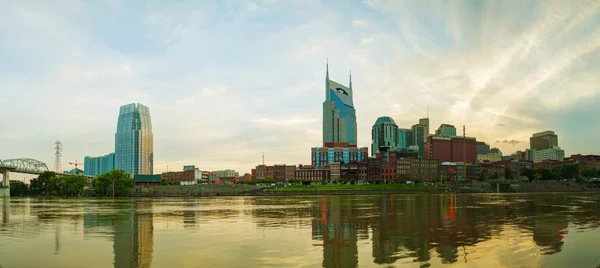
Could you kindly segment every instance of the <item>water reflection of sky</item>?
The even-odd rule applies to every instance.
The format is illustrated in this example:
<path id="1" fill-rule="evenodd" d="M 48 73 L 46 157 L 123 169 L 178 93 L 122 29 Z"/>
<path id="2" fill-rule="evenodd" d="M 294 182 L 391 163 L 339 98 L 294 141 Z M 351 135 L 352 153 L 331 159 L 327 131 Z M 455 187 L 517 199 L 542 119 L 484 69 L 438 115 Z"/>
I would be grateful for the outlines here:
<path id="1" fill-rule="evenodd" d="M 102 200 L 94 199 L 1 199 L 0 246 L 0 265 L 7 267 L 38 267 L 41 261 L 48 267 L 357 267 L 596 267 L 600 262 L 596 245 L 600 238 L 600 195 L 530 194 L 515 195 L 423 195 L 280 197 L 180 198 Z M 36 258 L 30 258 L 32 250 L 36 252 Z"/>

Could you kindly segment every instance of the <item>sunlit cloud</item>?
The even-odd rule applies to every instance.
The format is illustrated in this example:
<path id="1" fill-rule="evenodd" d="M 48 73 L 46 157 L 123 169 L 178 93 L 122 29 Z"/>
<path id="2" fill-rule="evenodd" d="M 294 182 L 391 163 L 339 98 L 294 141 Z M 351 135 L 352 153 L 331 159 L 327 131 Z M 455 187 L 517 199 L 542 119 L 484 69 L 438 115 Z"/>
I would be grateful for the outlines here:
<path id="1" fill-rule="evenodd" d="M 58 138 L 65 144 L 64 158 L 73 161 L 88 155 L 102 155 L 112 151 L 119 105 L 140 101 L 150 107 L 155 138 L 156 170 L 160 172 L 166 165 L 195 164 L 207 170 L 234 168 L 243 173 L 259 162 L 263 150 L 274 163 L 310 163 L 310 147 L 321 145 L 321 111 L 324 98 L 325 60 L 329 59 L 330 77 L 346 85 L 352 68 L 359 146 L 370 146 L 372 125 L 379 116 L 391 116 L 402 128 L 409 128 L 425 115 L 428 105 L 432 131 L 443 123 L 466 127 L 468 135 L 497 146 L 507 154 L 527 148 L 532 133 L 549 129 L 555 130 L 566 153 L 598 153 L 600 148 L 588 145 L 600 128 L 595 122 L 600 100 L 600 1 L 440 1 L 370 0 L 342 5 L 328 1 L 287 1 L 265 0 L 243 1 L 157 2 L 139 5 L 125 1 L 110 0 L 98 2 L 43 2 L 11 1 L 0 8 L 0 34 L 12 37 L 0 42 L 0 115 L 0 124 L 7 127 L 0 134 L 0 158 L 32 157 L 53 165 L 53 154 L 50 148 Z"/>

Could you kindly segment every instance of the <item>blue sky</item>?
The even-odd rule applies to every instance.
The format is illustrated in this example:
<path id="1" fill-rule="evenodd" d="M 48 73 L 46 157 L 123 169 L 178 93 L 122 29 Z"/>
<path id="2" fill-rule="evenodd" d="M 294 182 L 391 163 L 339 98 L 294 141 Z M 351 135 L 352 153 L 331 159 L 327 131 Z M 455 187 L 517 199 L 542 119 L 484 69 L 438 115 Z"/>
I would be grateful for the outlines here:
<path id="1" fill-rule="evenodd" d="M 244 173 L 260 162 L 263 150 L 267 164 L 310 164 L 310 147 L 321 145 L 321 111 L 324 98 L 325 59 L 329 58 L 331 78 L 346 85 L 352 68 L 360 146 L 370 146 L 370 129 L 378 116 L 392 116 L 401 127 L 409 127 L 423 117 L 428 104 L 433 132 L 440 124 L 467 125 L 467 134 L 509 153 L 527 148 L 531 133 L 549 129 L 558 132 L 560 145 L 568 153 L 600 154 L 600 146 L 595 142 L 600 131 L 597 116 L 600 112 L 600 1 L 402 1 L 398 0 L 330 1 L 311 0 L 297 1 L 273 0 L 249 1 L 85 1 L 66 0 L 62 1 L 1 1 L 0 6 L 0 126 L 0 159 L 27 157 L 35 158 L 53 166 L 53 142 L 58 139 L 64 143 L 62 167 L 67 170 L 68 162 L 113 152 L 119 106 L 137 101 L 150 107 L 155 137 L 155 171 L 173 170 L 192 163 L 205 170 L 232 168 Z"/>

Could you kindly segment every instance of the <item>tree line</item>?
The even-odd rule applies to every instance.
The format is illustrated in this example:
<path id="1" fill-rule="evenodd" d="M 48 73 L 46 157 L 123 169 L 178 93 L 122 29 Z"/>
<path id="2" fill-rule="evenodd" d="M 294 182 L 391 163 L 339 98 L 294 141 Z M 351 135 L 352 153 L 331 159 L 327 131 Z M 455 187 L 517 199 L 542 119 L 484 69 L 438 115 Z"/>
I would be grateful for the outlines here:
<path id="1" fill-rule="evenodd" d="M 94 182 L 92 186 L 88 188 L 88 179 L 85 175 L 58 174 L 54 172 L 48 171 L 41 174 L 36 178 L 32 179 L 28 186 L 24 181 L 10 180 L 10 192 L 11 196 L 58 196 L 67 197 L 80 196 L 92 193 L 96 196 L 112 196 L 114 191 L 114 196 L 125 196 L 129 188 L 133 188 L 133 181 L 128 173 L 122 170 L 112 170 L 108 172 L 94 177 Z M 86 192 L 87 188 L 91 192 Z"/>

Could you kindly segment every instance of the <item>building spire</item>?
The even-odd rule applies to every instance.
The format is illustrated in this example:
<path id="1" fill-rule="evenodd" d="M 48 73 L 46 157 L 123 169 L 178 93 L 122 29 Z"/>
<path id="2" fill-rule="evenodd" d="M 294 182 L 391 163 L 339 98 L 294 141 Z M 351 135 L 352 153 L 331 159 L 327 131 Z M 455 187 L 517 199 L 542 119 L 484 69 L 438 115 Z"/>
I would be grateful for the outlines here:
<path id="1" fill-rule="evenodd" d="M 349 80 L 349 88 L 352 89 L 352 76 L 351 71 L 350 69 Z"/>
<path id="2" fill-rule="evenodd" d="M 329 79 L 328 64 L 328 58 L 326 58 L 326 78 Z"/>
<path id="3" fill-rule="evenodd" d="M 330 100 L 330 94 L 329 79 L 328 62 L 328 58 L 326 58 L 326 100 Z"/>

